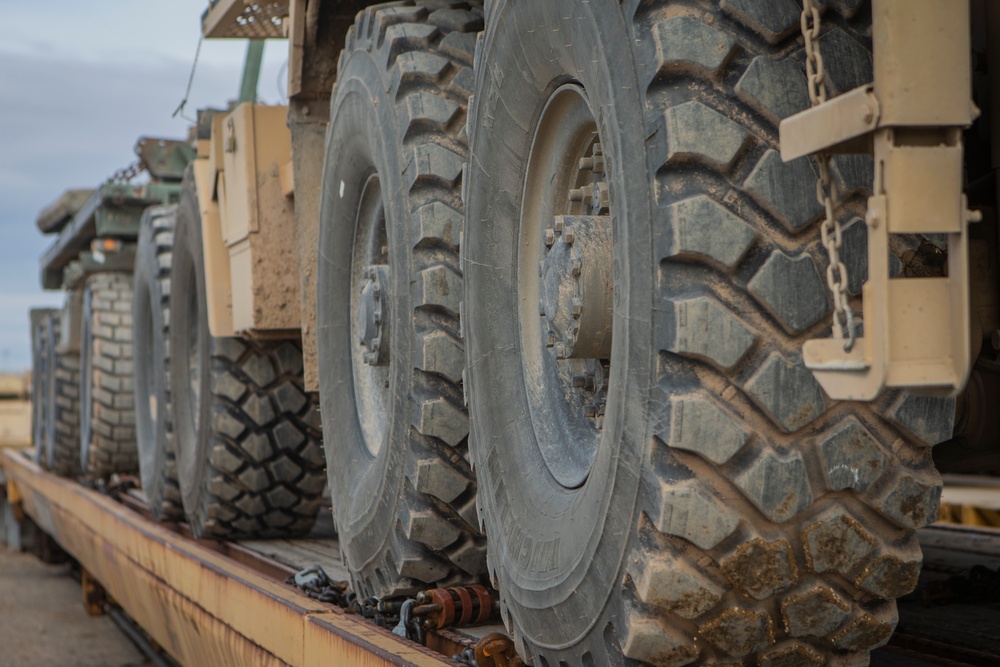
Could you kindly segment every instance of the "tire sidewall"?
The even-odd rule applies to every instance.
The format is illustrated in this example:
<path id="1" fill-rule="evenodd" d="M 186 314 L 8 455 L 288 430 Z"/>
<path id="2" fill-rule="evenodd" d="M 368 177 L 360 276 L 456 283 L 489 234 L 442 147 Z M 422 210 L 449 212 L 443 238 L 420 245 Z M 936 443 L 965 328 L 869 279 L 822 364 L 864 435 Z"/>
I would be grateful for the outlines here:
<path id="1" fill-rule="evenodd" d="M 337 425 L 335 438 L 332 429 L 325 429 L 328 460 L 336 462 L 328 467 L 342 548 L 352 571 L 357 572 L 384 555 L 394 527 L 395 508 L 403 484 L 408 422 L 413 407 L 408 387 L 412 384 L 411 318 L 409 208 L 404 173 L 406 168 L 395 148 L 401 145 L 395 107 L 386 90 L 385 72 L 366 51 L 353 51 L 346 57 L 331 104 L 332 123 L 328 132 L 321 207 L 318 305 L 320 391 L 323 420 Z M 373 173 L 378 172 L 385 210 L 391 272 L 389 291 L 391 370 L 386 436 L 376 457 L 367 448 L 358 415 L 351 351 L 355 343 L 355 324 L 351 310 L 352 255 L 355 244 L 356 216 L 364 182 Z"/>
<path id="2" fill-rule="evenodd" d="M 35 449 L 36 461 L 42 466 L 47 468 L 48 464 L 45 446 L 48 398 L 48 387 L 51 380 L 49 376 L 49 346 L 46 329 L 48 314 L 34 323 L 33 328 L 33 367 L 34 371 L 32 379 L 32 438 Z"/>
<path id="3" fill-rule="evenodd" d="M 57 370 L 57 336 L 59 329 L 57 325 L 59 315 L 55 313 L 46 317 L 44 338 L 48 342 L 44 350 L 45 354 L 46 382 L 46 399 L 47 407 L 44 413 L 44 453 L 46 465 L 50 470 L 56 470 L 57 430 L 57 406 L 58 390 L 56 378 Z"/>
<path id="4" fill-rule="evenodd" d="M 183 183 L 177 213 L 174 249 L 171 268 L 172 283 L 170 309 L 171 314 L 170 349 L 174 351 L 169 360 L 170 395 L 176 397 L 172 407 L 174 443 L 177 461 L 177 473 L 183 506 L 189 521 L 198 521 L 205 492 L 203 478 L 206 473 L 212 431 L 211 425 L 212 409 L 210 375 L 211 360 L 205 283 L 203 250 L 198 202 L 193 183 L 193 170 L 189 167 Z M 192 371 L 189 361 L 194 353 L 189 346 L 189 332 L 194 329 L 198 342 L 198 377 L 193 380 L 198 383 L 200 400 L 192 407 L 191 392 Z M 197 300 L 197 321 L 190 321 L 189 299 Z M 193 526 L 198 533 L 201 526 Z"/>
<path id="5" fill-rule="evenodd" d="M 93 403 L 94 397 L 93 379 L 94 371 L 93 361 L 95 340 L 93 334 L 93 294 L 90 284 L 85 284 L 83 292 L 81 334 L 80 404 L 80 455 L 81 469 L 85 475 L 91 472 L 90 457 L 90 451 L 91 441 L 93 437 L 92 424 L 94 409 Z"/>
<path id="6" fill-rule="evenodd" d="M 634 531 L 640 472 L 650 433 L 648 406 L 655 361 L 649 317 L 653 305 L 652 203 L 656 200 L 646 170 L 644 141 L 644 111 L 627 29 L 616 4 L 562 1 L 528 4 L 496 0 L 479 60 L 473 117 L 467 221 L 489 221 L 466 226 L 465 241 L 467 359 L 473 445 L 493 572 L 498 576 L 506 605 L 533 645 L 555 648 L 572 646 L 613 610 L 607 604 L 621 584 L 620 569 Z M 576 491 L 560 487 L 546 470 L 529 417 L 519 339 L 516 273 L 519 219 L 527 158 L 537 121 L 550 94 L 560 85 L 576 79 L 587 92 L 610 166 L 615 272 L 614 350 L 604 434 L 587 482 Z M 590 52 L 566 46 L 578 43 L 602 44 Z M 538 25 L 561 25 L 561 31 L 535 30 Z M 521 35 L 516 45 L 497 35 Z M 580 609 L 605 609 L 605 613 L 580 613 Z"/>
<path id="7" fill-rule="evenodd" d="M 165 421 L 166 400 L 164 359 L 166 354 L 166 342 L 163 337 L 164 315 L 161 305 L 153 219 L 147 214 L 143 220 L 136 254 L 132 304 L 135 405 L 135 419 L 141 483 L 154 511 L 158 511 L 163 494 L 164 468 L 166 464 Z M 151 414 L 150 396 L 155 397 L 157 408 L 156 418 Z"/>

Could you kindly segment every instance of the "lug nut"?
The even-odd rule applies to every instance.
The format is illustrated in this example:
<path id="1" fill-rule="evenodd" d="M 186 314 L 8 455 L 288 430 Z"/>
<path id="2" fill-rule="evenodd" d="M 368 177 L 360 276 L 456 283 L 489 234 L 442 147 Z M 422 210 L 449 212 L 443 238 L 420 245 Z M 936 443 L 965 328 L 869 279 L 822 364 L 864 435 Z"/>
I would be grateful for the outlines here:
<path id="1" fill-rule="evenodd" d="M 587 192 L 583 189 L 571 189 L 569 192 L 569 201 L 574 202 L 583 202 L 587 197 Z"/>
<path id="2" fill-rule="evenodd" d="M 604 174 L 605 166 L 604 156 L 597 155 L 593 157 L 585 157 L 580 160 L 580 170 L 589 170 L 595 173 Z"/>
<path id="3" fill-rule="evenodd" d="M 563 233 L 564 240 L 567 244 L 572 245 L 575 240 L 575 234 L 572 228 L 566 227 Z"/>
<path id="4" fill-rule="evenodd" d="M 548 246 L 553 246 L 555 239 L 555 232 L 551 229 L 545 229 L 545 244 Z"/>
<path id="5" fill-rule="evenodd" d="M 563 230 L 564 223 L 561 216 L 556 216 L 553 222 L 553 228 L 557 233 L 561 233 Z"/>

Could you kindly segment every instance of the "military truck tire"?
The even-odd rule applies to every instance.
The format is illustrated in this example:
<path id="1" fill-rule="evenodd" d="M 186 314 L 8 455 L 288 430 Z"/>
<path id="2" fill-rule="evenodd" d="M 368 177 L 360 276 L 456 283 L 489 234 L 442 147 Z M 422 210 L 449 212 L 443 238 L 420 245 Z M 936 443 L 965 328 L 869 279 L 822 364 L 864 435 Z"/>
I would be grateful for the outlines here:
<path id="1" fill-rule="evenodd" d="M 494 0 L 477 53 L 476 90 L 470 117 L 470 165 L 464 247 L 467 383 L 481 514 L 488 537 L 489 567 L 500 592 L 503 617 L 525 657 L 536 665 L 706 664 L 863 665 L 870 650 L 886 642 L 897 620 L 895 599 L 914 588 L 922 560 L 914 529 L 934 520 L 941 486 L 927 447 L 951 436 L 954 402 L 889 392 L 873 404 L 835 403 L 827 398 L 801 363 L 801 343 L 831 331 L 813 166 L 807 159 L 784 165 L 777 152 L 779 119 L 808 105 L 797 8 L 765 2 L 671 3 L 661 0 L 521 2 Z M 839 93 L 870 80 L 869 7 L 863 2 L 828 2 L 821 41 L 832 87 Z M 844 192 L 858 192 L 870 182 L 870 162 L 838 158 L 835 169 Z M 849 242 L 853 280 L 864 280 L 864 250 Z M 863 212 L 863 195 L 844 207 L 845 223 Z M 851 238 L 865 228 L 859 219 L 847 228 Z"/>
<path id="2" fill-rule="evenodd" d="M 45 449 L 46 467 L 60 476 L 74 477 L 80 474 L 80 414 L 79 410 L 80 384 L 79 357 L 73 354 L 66 354 L 58 351 L 61 332 L 61 313 L 55 310 L 47 319 L 45 336 L 47 341 L 47 400 L 45 434 Z"/>
<path id="3" fill-rule="evenodd" d="M 331 426 L 325 433 L 329 473 L 342 552 L 360 596 L 406 594 L 439 582 L 475 581 L 485 570 L 484 542 L 477 525 L 475 502 L 476 485 L 467 456 L 468 423 L 461 387 L 464 360 L 459 321 L 462 276 L 459 267 L 459 237 L 463 222 L 460 189 L 467 148 L 464 128 L 476 32 L 482 28 L 482 11 L 475 2 L 392 2 L 364 9 L 348 34 L 332 98 L 322 195 L 318 284 L 319 368 L 323 415 Z"/>
<path id="4" fill-rule="evenodd" d="M 32 311 L 32 393 L 31 400 L 32 422 L 32 441 L 34 445 L 36 462 L 43 468 L 49 467 L 46 447 L 46 435 L 47 411 L 50 404 L 49 389 L 53 380 L 51 368 L 51 344 L 48 337 L 48 320 L 55 311 Z"/>
<path id="5" fill-rule="evenodd" d="M 170 415 L 170 398 L 168 393 L 170 268 L 173 245 L 176 206 L 147 208 L 142 218 L 135 260 L 132 307 L 135 404 L 135 420 L 141 482 L 152 514 L 159 521 L 183 520 L 183 509 L 177 477 L 175 454 L 172 439 Z"/>
<path id="6" fill-rule="evenodd" d="M 312 529 L 326 483 L 320 417 L 315 396 L 304 391 L 301 344 L 291 341 L 261 341 L 212 336 L 209 330 L 201 224 L 197 196 L 190 167 L 184 179 L 177 210 L 170 278 L 169 385 L 173 439 L 182 504 L 192 531 L 199 536 L 218 538 L 302 536 Z"/>
<path id="7" fill-rule="evenodd" d="M 132 473 L 138 470 L 134 420 L 132 333 L 132 278 L 127 273 L 97 273 L 87 278 L 83 288 L 83 317 L 81 329 L 80 410 L 80 461 L 83 475 L 90 479 L 104 479 L 115 473 Z"/>

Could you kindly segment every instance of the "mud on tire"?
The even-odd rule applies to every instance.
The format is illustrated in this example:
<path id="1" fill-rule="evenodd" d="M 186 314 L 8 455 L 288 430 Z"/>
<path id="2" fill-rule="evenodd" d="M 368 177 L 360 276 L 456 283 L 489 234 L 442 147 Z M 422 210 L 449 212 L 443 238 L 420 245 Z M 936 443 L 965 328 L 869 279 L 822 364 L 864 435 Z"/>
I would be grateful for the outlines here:
<path id="1" fill-rule="evenodd" d="M 874 404 L 834 403 L 824 395 L 800 360 L 804 340 L 829 335 L 829 309 L 815 195 L 816 168 L 806 159 L 784 165 L 778 154 L 778 120 L 808 105 L 795 3 L 625 1 L 520 3 L 494 0 L 478 53 L 476 95 L 470 115 L 471 153 L 465 238 L 467 377 L 473 428 L 472 440 L 492 573 L 499 585 L 505 620 L 533 664 L 608 665 L 634 660 L 652 664 L 866 665 L 868 651 L 886 642 L 897 620 L 894 600 L 915 586 L 921 557 L 914 530 L 935 518 L 940 485 L 927 447 L 951 436 L 954 402 L 889 392 Z M 521 298 L 510 268 L 518 266 L 518 228 L 533 128 L 552 93 L 564 85 L 577 85 L 588 99 L 605 160 L 613 232 L 614 316 L 606 411 L 588 477 L 577 488 L 559 484 L 546 464 L 517 338 Z M 821 41 L 833 89 L 840 93 L 870 80 L 869 6 L 861 1 L 827 2 Z M 871 181 L 870 160 L 838 157 L 835 168 L 843 190 L 856 195 L 843 209 L 853 294 L 864 280 L 863 191 Z M 599 44 L 583 58 L 577 44 Z"/>
<path id="2" fill-rule="evenodd" d="M 482 28 L 482 12 L 476 3 L 427 0 L 371 6 L 359 14 L 347 38 L 332 96 L 321 212 L 318 323 L 325 335 L 319 338 L 320 381 L 324 417 L 332 426 L 327 432 L 327 455 L 342 550 L 359 594 L 381 596 L 415 591 L 431 583 L 474 579 L 484 571 L 484 544 L 477 525 L 475 502 L 476 486 L 467 456 L 468 423 L 460 385 L 464 360 L 459 321 L 462 277 L 459 268 L 459 237 L 463 221 L 460 190 L 467 150 L 464 130 L 467 100 L 471 90 L 475 32 Z"/>
<path id="3" fill-rule="evenodd" d="M 315 395 L 303 391 L 302 354 L 298 341 L 257 341 L 212 336 L 209 332 L 198 199 L 190 167 L 184 179 L 178 205 L 171 268 L 169 362 L 172 431 L 182 503 L 189 524 L 196 535 L 216 538 L 301 536 L 309 532 L 315 521 L 326 483 L 320 419 Z"/>

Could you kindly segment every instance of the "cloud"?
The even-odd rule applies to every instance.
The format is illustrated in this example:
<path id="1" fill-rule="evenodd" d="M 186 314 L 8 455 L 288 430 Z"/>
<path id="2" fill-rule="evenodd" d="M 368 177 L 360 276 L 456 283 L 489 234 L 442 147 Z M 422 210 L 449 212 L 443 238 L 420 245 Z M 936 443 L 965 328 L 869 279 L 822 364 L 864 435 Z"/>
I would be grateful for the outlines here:
<path id="1" fill-rule="evenodd" d="M 94 187 L 134 160 L 133 148 L 139 136 L 185 137 L 189 121 L 171 116 L 185 92 L 200 31 L 199 18 L 208 0 L 173 0 L 164 4 L 130 0 L 48 0 L 43 3 L 4 3 L 4 20 L 0 25 L 0 369 L 21 370 L 30 366 L 29 307 L 61 305 L 63 297 L 59 292 L 42 292 L 39 282 L 39 257 L 54 239 L 42 236 L 33 225 L 38 211 L 70 187 Z M 186 115 L 193 116 L 199 107 L 223 107 L 238 91 L 245 41 L 224 40 L 204 42 Z M 286 42 L 268 42 L 260 88 L 263 100 L 278 100 L 277 73 L 286 57 Z"/>
<path id="2" fill-rule="evenodd" d="M 94 187 L 134 159 L 132 148 L 141 135 L 185 137 L 188 123 L 170 117 L 186 86 L 188 70 L 183 63 L 164 61 L 158 64 L 98 64 L 0 52 L 0 369 L 21 370 L 31 365 L 27 312 L 32 305 L 57 305 L 63 300 L 61 294 L 41 292 L 39 281 L 39 257 L 55 238 L 42 236 L 33 224 L 38 211 L 69 187 Z M 208 105 L 208 99 L 225 100 L 227 91 L 234 89 L 236 74 L 222 67 L 201 67 L 198 74 L 198 104 Z"/>

